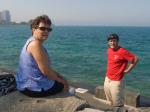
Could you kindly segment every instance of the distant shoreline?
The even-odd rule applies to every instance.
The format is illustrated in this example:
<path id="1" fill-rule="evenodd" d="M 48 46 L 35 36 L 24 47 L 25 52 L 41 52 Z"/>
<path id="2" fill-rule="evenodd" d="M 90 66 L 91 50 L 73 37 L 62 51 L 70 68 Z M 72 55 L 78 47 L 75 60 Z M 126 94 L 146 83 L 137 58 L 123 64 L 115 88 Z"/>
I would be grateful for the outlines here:
<path id="1" fill-rule="evenodd" d="M 14 23 L 2 24 L 0 22 L 0 25 L 29 25 L 31 23 Z"/>
<path id="2" fill-rule="evenodd" d="M 114 26 L 102 25 L 55 25 L 53 26 L 60 27 L 128 27 L 133 28 L 131 27 L 136 28 L 134 27 L 139 28 L 150 28 L 150 26 L 120 26 L 122 25 L 118 26 Z M 1 24 L 0 22 L 0 26 L 3 25 L 1 26 L 15 25 L 30 25 L 30 23 L 12 23 L 8 24 L 10 23 L 6 24 Z"/>

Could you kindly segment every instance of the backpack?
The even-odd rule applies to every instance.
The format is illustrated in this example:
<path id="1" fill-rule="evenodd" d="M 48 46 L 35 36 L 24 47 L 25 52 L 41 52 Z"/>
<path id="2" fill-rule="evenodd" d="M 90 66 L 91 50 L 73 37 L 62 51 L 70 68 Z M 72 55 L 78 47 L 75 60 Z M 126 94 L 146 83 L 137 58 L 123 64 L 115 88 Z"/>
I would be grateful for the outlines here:
<path id="1" fill-rule="evenodd" d="M 15 90 L 16 90 L 16 83 L 15 76 L 13 74 L 4 72 L 2 73 L 0 73 L 0 96 L 5 95 Z"/>

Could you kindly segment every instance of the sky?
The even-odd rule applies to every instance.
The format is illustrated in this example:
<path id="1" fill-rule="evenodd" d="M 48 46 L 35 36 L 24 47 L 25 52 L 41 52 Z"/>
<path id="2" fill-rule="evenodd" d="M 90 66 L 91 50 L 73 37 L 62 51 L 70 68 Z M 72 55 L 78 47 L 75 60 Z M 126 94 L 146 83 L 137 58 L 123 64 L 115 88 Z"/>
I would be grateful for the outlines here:
<path id="1" fill-rule="evenodd" d="M 51 18 L 53 23 L 56 25 L 83 25 L 104 26 L 150 26 L 150 0 L 0 0 L 0 11 L 7 10 L 9 10 L 11 14 L 11 19 L 16 22 L 27 21 L 34 18 L 39 15 L 46 14 Z"/>

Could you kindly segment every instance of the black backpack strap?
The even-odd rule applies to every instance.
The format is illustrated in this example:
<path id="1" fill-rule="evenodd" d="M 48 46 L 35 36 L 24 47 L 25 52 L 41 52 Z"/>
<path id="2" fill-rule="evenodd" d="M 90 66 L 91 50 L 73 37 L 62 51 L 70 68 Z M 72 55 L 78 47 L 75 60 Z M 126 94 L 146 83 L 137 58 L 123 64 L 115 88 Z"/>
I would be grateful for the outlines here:
<path id="1" fill-rule="evenodd" d="M 15 90 L 16 90 L 16 83 L 15 76 L 13 74 L 7 73 L 0 73 L 0 96 L 5 95 Z"/>

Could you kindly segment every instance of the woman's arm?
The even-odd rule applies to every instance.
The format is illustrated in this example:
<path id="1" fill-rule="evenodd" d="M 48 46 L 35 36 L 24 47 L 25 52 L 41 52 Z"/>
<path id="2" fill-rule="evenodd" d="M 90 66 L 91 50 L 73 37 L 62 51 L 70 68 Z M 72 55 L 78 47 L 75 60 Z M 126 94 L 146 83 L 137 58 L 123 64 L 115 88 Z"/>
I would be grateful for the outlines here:
<path id="1" fill-rule="evenodd" d="M 58 81 L 59 82 L 63 84 L 64 84 L 66 90 L 67 88 L 68 90 L 68 83 L 65 79 L 60 77 L 56 74 L 59 74 L 51 68 L 49 64 L 48 57 L 42 46 L 42 43 L 40 41 L 36 40 L 33 41 L 28 45 L 27 50 L 33 57 L 38 65 L 39 68 L 41 72 L 49 78 L 49 79 Z"/>

